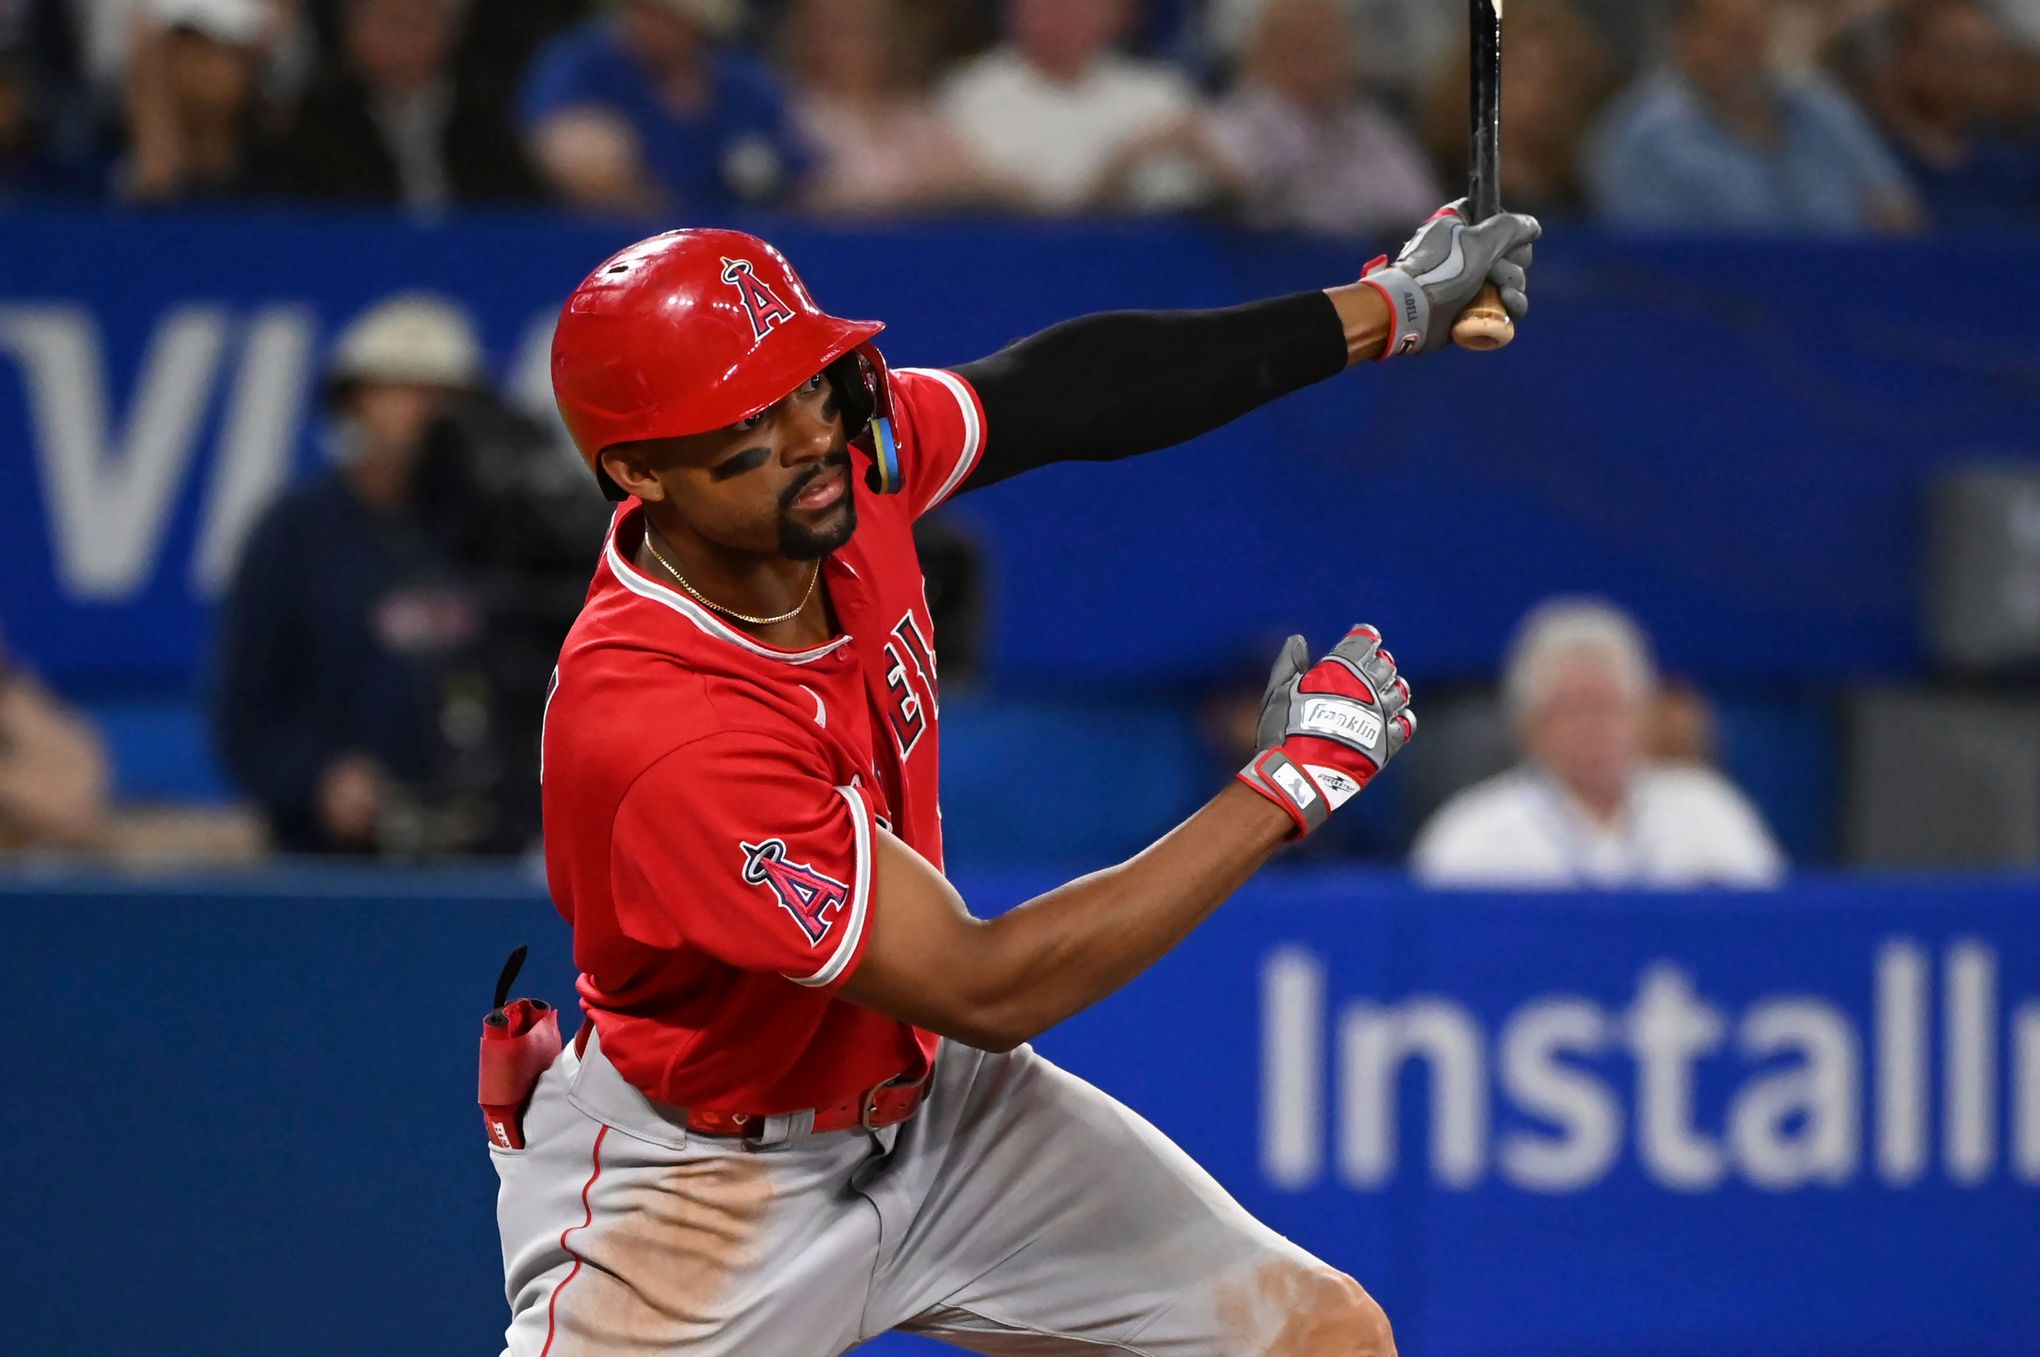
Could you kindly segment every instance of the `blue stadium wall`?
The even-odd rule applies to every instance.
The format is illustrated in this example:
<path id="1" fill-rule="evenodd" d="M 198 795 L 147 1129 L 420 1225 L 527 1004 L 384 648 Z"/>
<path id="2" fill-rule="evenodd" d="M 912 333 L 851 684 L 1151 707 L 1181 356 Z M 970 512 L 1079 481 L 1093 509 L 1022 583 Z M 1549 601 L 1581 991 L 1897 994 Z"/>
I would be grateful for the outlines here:
<path id="1" fill-rule="evenodd" d="M 1804 881 L 1774 895 L 1427 896 L 1390 877 L 1289 871 L 1261 878 L 1149 976 L 1043 1039 L 1040 1049 L 1146 1113 L 1269 1222 L 1368 1283 L 1396 1319 L 1404 1351 L 1438 1357 L 2032 1357 L 2040 1331 L 2040 886 L 2021 880 Z M 534 944 L 527 985 L 556 1002 L 572 998 L 566 930 L 527 875 L 322 870 L 163 882 L 15 876 L 0 881 L 0 986 L 16 1022 L 0 1063 L 9 1222 L 0 1235 L 7 1351 L 50 1357 L 492 1353 L 505 1317 L 492 1215 L 494 1182 L 472 1098 L 477 1025 L 501 958 L 518 941 Z M 1049 882 L 989 876 L 962 882 L 981 910 L 1004 907 Z M 934 1351 L 887 1338 L 873 1352 Z"/>

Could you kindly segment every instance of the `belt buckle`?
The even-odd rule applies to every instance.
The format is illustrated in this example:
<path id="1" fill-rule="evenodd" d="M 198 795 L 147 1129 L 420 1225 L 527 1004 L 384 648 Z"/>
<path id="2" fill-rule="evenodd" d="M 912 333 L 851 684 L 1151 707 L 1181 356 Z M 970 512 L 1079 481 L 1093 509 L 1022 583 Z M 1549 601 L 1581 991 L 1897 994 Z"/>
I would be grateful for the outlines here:
<path id="1" fill-rule="evenodd" d="M 868 1132 L 875 1132 L 881 1128 L 873 1123 L 879 1111 L 879 1096 L 884 1090 L 895 1088 L 907 1089 L 914 1094 L 917 1108 L 919 1093 L 927 1083 L 927 1074 L 916 1076 L 900 1075 L 875 1085 L 863 1095 L 860 1105 L 859 1126 Z"/>
<path id="2" fill-rule="evenodd" d="M 873 1134 L 880 1129 L 873 1121 L 879 1111 L 878 1095 L 894 1081 L 888 1080 L 875 1085 L 863 1095 L 860 1104 L 859 1127 Z"/>

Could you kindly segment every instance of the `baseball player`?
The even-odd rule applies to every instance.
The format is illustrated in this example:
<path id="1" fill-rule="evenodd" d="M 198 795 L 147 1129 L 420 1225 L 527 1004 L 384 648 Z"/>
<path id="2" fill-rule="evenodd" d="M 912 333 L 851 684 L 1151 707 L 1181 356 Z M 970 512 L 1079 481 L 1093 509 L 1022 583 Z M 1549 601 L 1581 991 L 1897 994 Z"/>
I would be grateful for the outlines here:
<path id="1" fill-rule="evenodd" d="M 1254 1220 L 1164 1136 L 1128 1109 L 1030 1051 L 1029 1039 L 1126 984 L 1181 940 L 1286 842 L 1309 833 L 1368 783 L 1415 733 L 1407 686 L 1373 628 L 1357 627 L 1318 661 L 1293 637 L 1276 664 L 1262 714 L 1262 751 L 1205 807 L 1136 857 L 986 920 L 974 917 L 945 878 L 938 794 L 939 661 L 911 533 L 914 520 L 959 492 L 1056 460 L 1125 456 L 1185 440 L 1358 361 L 1436 350 L 1486 280 L 1522 315 L 1535 221 L 1514 215 L 1470 225 L 1448 207 L 1357 283 L 1223 310 L 1086 316 L 958 369 L 887 369 L 873 324 L 830 317 L 771 245 L 731 230 L 680 230 L 633 245 L 599 266 L 565 304 L 553 350 L 555 394 L 570 431 L 617 510 L 582 613 L 564 646 L 548 704 L 542 773 L 548 882 L 573 934 L 586 1022 L 539 1077 L 514 1128 L 493 1127 L 513 1357 L 650 1354 L 830 1357 L 895 1328 L 991 1354 L 1124 1353 L 1168 1357 L 1379 1357 L 1394 1350 L 1384 1313 L 1358 1284 Z"/>

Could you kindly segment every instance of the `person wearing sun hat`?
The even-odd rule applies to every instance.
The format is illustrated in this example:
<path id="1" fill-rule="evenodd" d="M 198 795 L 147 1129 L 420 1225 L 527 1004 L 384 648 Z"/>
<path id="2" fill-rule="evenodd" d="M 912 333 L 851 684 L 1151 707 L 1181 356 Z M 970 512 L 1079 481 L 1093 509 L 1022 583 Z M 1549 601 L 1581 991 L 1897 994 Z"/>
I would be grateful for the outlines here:
<path id="1" fill-rule="evenodd" d="M 146 203 L 241 198 L 260 193 L 273 183 L 271 149 L 260 82 L 264 45 L 272 35 L 278 12 L 264 0 L 144 0 L 153 29 L 131 56 L 126 87 L 131 152 L 116 169 L 116 185 L 123 197 Z"/>
<path id="2" fill-rule="evenodd" d="M 294 852 L 373 852 L 393 795 L 432 776 L 442 745 L 438 735 L 442 669 L 480 632 L 482 612 L 446 547 L 427 529 L 418 474 L 435 427 L 456 401 L 484 384 L 482 350 L 466 314 L 452 301 L 410 293 L 375 304 L 341 332 L 328 363 L 323 389 L 331 470 L 280 496 L 251 532 L 221 618 L 215 691 L 215 737 L 223 762 L 263 812 L 276 847 Z"/>

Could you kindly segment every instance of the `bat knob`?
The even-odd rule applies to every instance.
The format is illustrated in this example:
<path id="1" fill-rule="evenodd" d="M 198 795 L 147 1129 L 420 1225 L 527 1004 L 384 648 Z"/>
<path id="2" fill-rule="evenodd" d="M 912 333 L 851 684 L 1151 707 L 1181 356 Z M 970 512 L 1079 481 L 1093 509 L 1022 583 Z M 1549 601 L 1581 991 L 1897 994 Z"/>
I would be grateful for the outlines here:
<path id="1" fill-rule="evenodd" d="M 1515 325 L 1502 303 L 1497 288 L 1490 284 L 1485 286 L 1471 306 L 1460 317 L 1453 328 L 1453 339 L 1462 348 L 1477 352 L 1489 352 L 1509 346 L 1515 336 Z"/>

